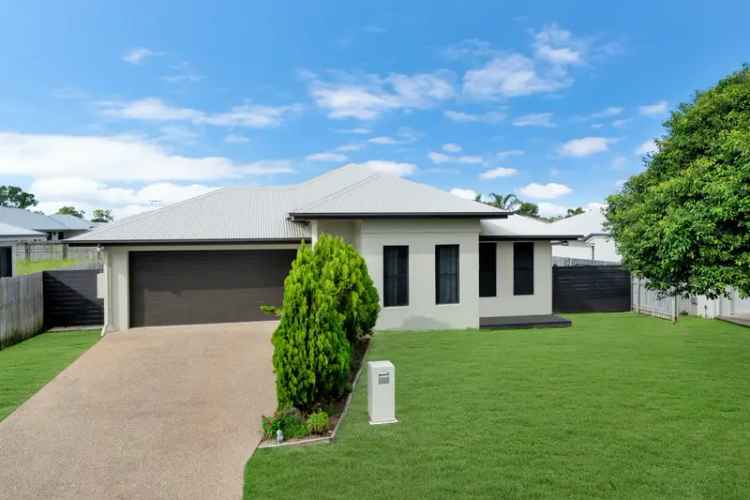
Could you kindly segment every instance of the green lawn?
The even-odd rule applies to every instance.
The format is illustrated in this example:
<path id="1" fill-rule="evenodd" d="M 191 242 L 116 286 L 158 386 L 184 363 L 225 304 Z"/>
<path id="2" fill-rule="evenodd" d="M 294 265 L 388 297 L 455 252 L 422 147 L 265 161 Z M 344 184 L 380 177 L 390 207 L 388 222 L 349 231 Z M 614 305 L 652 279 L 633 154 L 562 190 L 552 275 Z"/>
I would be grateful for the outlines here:
<path id="1" fill-rule="evenodd" d="M 38 335 L 0 351 L 0 421 L 1 421 L 52 379 L 99 339 L 99 330 L 86 330 L 49 333 Z"/>
<path id="2" fill-rule="evenodd" d="M 396 367 L 398 425 L 372 426 L 367 424 L 366 380 L 357 387 L 351 410 L 334 445 L 258 450 L 246 466 L 246 498 L 448 498 L 750 498 L 750 329 L 711 320 L 682 317 L 676 326 L 665 320 L 627 314 L 566 315 L 575 323 L 570 329 L 404 333 L 378 333 L 368 359 L 390 359 Z"/>
<path id="3" fill-rule="evenodd" d="M 17 260 L 16 263 L 16 275 L 25 275 L 47 270 L 53 270 L 71 266 L 78 263 L 80 261 L 73 259 L 57 259 L 55 260 L 43 260 L 39 261 Z"/>

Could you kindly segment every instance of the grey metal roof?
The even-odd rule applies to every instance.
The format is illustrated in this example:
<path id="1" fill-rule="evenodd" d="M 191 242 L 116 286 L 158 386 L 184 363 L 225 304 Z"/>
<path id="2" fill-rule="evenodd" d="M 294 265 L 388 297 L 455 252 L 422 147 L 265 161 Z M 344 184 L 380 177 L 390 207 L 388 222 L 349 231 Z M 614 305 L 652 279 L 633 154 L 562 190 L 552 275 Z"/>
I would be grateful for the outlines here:
<path id="1" fill-rule="evenodd" d="M 13 208 L 9 207 L 0 207 L 0 223 L 4 223 L 9 225 L 36 231 L 75 231 L 88 230 L 92 227 L 92 223 L 84 219 L 64 214 L 55 214 L 50 216 L 40 213 L 36 213 L 26 209 Z"/>
<path id="2" fill-rule="evenodd" d="M 0 237 L 45 237 L 44 233 L 0 222 Z"/>
<path id="3" fill-rule="evenodd" d="M 552 240 L 572 240 L 580 238 L 581 234 L 573 232 L 560 231 L 554 224 L 546 222 L 530 217 L 514 214 L 505 219 L 495 220 L 480 220 L 480 238 L 490 240 L 506 240 L 529 239 Z"/>
<path id="4" fill-rule="evenodd" d="M 89 244 L 196 242 L 293 241 L 310 238 L 310 230 L 307 224 L 289 219 L 291 214 L 304 210 L 315 210 L 331 216 L 354 212 L 360 216 L 375 216 L 382 214 L 451 216 L 494 217 L 505 217 L 507 213 L 489 206 L 462 199 L 434 188 L 396 177 L 379 173 L 363 167 L 345 166 L 299 184 L 282 187 L 232 187 L 216 190 L 204 195 L 105 225 L 85 234 L 68 240 L 72 243 Z"/>
<path id="5" fill-rule="evenodd" d="M 301 218 L 337 217 L 341 216 L 352 217 L 408 216 L 461 217 L 465 216 L 476 217 L 505 217 L 510 213 L 488 205 L 461 198 L 436 188 L 391 175 L 374 173 L 364 179 L 336 191 L 321 199 L 307 205 L 298 207 L 291 212 L 294 217 Z"/>
<path id="6" fill-rule="evenodd" d="M 65 226 L 67 230 L 79 230 L 88 231 L 94 227 L 93 223 L 85 219 L 66 214 L 55 214 L 48 216 L 51 218 Z"/>
<path id="7" fill-rule="evenodd" d="M 565 218 L 551 223 L 560 231 L 577 233 L 582 235 L 582 238 L 586 239 L 594 235 L 608 235 L 609 231 L 604 226 L 606 218 L 600 209 L 592 209 L 581 214 Z"/>

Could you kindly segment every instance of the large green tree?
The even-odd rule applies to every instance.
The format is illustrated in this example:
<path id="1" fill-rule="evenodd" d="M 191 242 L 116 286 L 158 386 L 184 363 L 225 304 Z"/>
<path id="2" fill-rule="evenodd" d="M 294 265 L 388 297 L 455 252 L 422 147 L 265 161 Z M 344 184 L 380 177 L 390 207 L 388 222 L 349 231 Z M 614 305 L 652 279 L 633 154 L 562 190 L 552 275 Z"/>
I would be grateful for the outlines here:
<path id="1" fill-rule="evenodd" d="M 0 206 L 5 207 L 18 208 L 25 209 L 37 205 L 38 202 L 33 194 L 25 192 L 18 186 L 6 185 L 0 185 Z"/>
<path id="2" fill-rule="evenodd" d="M 114 219 L 110 209 L 104 209 L 98 208 L 93 210 L 91 222 L 101 223 L 105 223 L 112 222 Z"/>
<path id="3" fill-rule="evenodd" d="M 680 105 L 665 124 L 666 134 L 657 141 L 658 150 L 645 158 L 645 171 L 630 178 L 620 192 L 608 198 L 607 218 L 625 265 L 633 272 L 648 279 L 654 289 L 717 297 L 732 286 L 745 295 L 750 294 L 750 67 L 746 67 L 721 81 L 713 88 L 696 94 L 692 103 Z"/>

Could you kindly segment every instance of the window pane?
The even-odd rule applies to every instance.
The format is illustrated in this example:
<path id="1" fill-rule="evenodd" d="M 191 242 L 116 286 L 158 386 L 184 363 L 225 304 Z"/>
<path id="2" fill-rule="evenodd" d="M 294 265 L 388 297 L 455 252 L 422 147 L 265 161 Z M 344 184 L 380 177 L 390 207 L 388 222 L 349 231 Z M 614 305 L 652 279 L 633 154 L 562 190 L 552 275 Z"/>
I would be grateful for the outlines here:
<path id="1" fill-rule="evenodd" d="M 385 246 L 383 249 L 384 262 L 383 269 L 384 280 L 383 287 L 383 299 L 384 307 L 408 305 L 408 246 Z"/>
<path id="2" fill-rule="evenodd" d="M 436 291 L 436 304 L 459 303 L 459 265 L 458 261 L 459 253 L 459 249 L 458 245 L 437 245 L 435 252 L 435 263 L 436 273 L 435 277 Z"/>
<path id="3" fill-rule="evenodd" d="M 497 281 L 496 270 L 496 264 L 497 248 L 496 243 L 481 243 L 479 246 L 479 297 L 492 297 L 496 296 Z"/>
<path id="4" fill-rule="evenodd" d="M 534 291 L 534 242 L 518 242 L 514 244 L 514 295 L 533 295 Z"/>

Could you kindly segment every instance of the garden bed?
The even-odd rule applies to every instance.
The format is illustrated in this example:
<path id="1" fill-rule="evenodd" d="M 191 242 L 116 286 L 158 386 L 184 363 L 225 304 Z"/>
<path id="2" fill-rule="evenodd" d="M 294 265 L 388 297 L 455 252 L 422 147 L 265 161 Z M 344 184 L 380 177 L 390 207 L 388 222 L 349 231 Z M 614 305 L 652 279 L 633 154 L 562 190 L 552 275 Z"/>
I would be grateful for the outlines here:
<path id="1" fill-rule="evenodd" d="M 324 409 L 328 416 L 328 425 L 326 431 L 322 433 L 311 433 L 305 436 L 286 438 L 280 443 L 272 436 L 266 435 L 258 448 L 270 448 L 329 443 L 334 441 L 339 427 L 347 413 L 355 389 L 363 369 L 363 362 L 370 347 L 371 336 L 365 336 L 353 346 L 352 368 L 349 381 L 350 388 L 345 395 L 325 406 Z"/>

